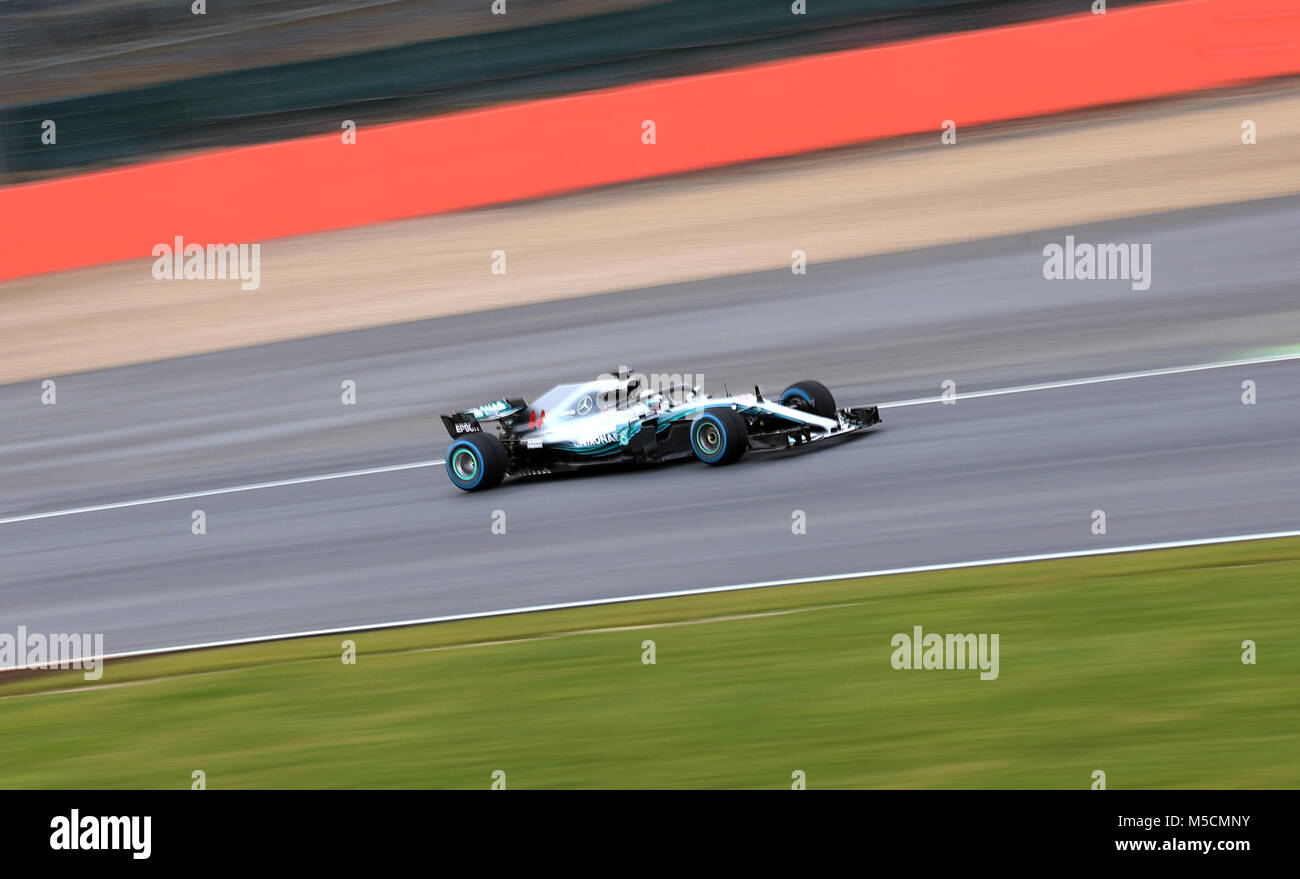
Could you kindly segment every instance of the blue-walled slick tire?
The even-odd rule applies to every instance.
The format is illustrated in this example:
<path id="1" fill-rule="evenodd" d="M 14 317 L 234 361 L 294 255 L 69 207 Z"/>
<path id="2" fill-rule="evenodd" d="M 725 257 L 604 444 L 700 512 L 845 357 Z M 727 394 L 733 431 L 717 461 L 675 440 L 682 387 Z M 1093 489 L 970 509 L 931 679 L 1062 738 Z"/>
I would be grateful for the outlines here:
<path id="1" fill-rule="evenodd" d="M 507 455 L 499 437 L 476 431 L 456 440 L 448 449 L 445 460 L 445 468 L 452 483 L 464 491 L 478 491 L 497 486 L 506 476 Z"/>
<path id="2" fill-rule="evenodd" d="M 779 399 L 781 405 L 806 411 L 825 418 L 836 418 L 836 410 L 834 397 L 826 386 L 816 381 L 806 380 L 795 383 L 783 391 Z"/>
<path id="3" fill-rule="evenodd" d="M 690 438 L 693 451 L 699 460 L 714 466 L 733 463 L 741 458 L 748 447 L 748 435 L 746 421 L 736 410 L 725 407 L 709 408 L 695 418 L 691 425 Z"/>

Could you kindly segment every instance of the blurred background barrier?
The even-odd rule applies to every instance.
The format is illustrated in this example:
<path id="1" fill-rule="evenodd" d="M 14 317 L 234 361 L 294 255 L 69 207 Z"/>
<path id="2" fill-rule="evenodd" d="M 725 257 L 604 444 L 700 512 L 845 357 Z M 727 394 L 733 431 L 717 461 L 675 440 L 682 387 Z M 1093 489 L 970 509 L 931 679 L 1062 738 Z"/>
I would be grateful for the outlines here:
<path id="1" fill-rule="evenodd" d="M 0 171 L 17 180 L 189 150 L 283 139 L 333 130 L 343 118 L 371 124 L 517 100 L 563 94 L 766 61 L 1088 10 L 1089 0 L 817 0 L 793 15 L 791 0 L 757 3 L 747 0 L 552 0 L 546 4 L 509 0 L 507 15 L 492 15 L 488 0 L 446 0 L 433 4 L 408 0 L 287 0 L 213 4 L 205 16 L 191 15 L 189 3 L 157 0 L 14 0 L 0 5 L 0 82 L 6 83 L 0 130 Z M 42 142 L 44 120 L 57 123 L 57 142 Z"/>
<path id="2" fill-rule="evenodd" d="M 149 255 L 154 245 L 182 234 L 188 242 L 253 241 L 448 211 L 931 130 L 937 144 L 944 119 L 963 126 L 1140 99 L 1300 72 L 1294 0 L 1186 0 L 802 58 L 714 74 L 706 74 L 361 129 L 355 145 L 344 145 L 338 133 L 237 149 L 0 189 L 0 225 L 10 254 L 0 266 L 1 279 Z M 654 121 L 654 144 L 644 142 L 646 120 Z"/>

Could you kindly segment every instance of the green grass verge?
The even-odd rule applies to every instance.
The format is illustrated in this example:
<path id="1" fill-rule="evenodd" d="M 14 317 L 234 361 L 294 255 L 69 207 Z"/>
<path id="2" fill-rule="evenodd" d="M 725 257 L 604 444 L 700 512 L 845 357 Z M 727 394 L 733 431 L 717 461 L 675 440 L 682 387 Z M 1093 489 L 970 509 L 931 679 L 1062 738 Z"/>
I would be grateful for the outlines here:
<path id="1" fill-rule="evenodd" d="M 341 663 L 341 635 L 112 663 L 94 685 L 75 672 L 0 677 L 0 787 L 189 787 L 193 770 L 204 770 L 210 787 L 490 787 L 492 771 L 504 770 L 509 787 L 789 787 L 794 770 L 806 772 L 808 787 L 1089 787 L 1093 770 L 1105 770 L 1109 787 L 1300 787 L 1300 539 L 1272 541 L 847 581 L 562 611 L 356 634 L 357 664 Z M 928 632 L 999 633 L 1001 677 L 985 682 L 973 671 L 900 671 L 892 668 L 890 638 L 918 624 Z M 1241 643 L 1257 642 L 1258 664 L 1243 665 Z M 656 641 L 657 664 L 641 663 L 645 639 Z"/>

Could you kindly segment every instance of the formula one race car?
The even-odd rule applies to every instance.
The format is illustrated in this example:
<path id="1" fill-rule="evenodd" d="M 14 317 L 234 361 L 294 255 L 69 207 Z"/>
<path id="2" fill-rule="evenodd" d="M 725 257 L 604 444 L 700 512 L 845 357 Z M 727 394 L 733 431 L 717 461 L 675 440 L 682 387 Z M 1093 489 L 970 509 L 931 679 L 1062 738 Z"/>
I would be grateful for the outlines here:
<path id="1" fill-rule="evenodd" d="M 585 383 L 558 385 L 529 406 L 523 399 L 502 399 L 440 417 L 453 440 L 444 462 L 452 484 L 468 492 L 498 485 L 505 477 L 561 472 L 591 465 L 618 462 L 658 462 L 692 456 L 712 466 L 734 463 L 748 450 L 767 451 L 793 448 L 861 433 L 881 421 L 876 406 L 837 409 L 831 392 L 817 381 L 801 381 L 785 389 L 776 402 L 765 400 L 757 386 L 750 394 L 712 397 L 678 375 L 645 377 L 621 371 Z M 497 434 L 485 432 L 482 423 L 496 421 Z"/>

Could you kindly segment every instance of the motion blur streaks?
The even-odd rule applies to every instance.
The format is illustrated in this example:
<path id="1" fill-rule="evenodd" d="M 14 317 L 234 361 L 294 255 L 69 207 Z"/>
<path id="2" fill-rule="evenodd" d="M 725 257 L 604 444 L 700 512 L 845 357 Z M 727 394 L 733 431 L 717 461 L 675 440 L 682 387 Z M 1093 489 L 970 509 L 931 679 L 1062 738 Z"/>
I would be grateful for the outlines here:
<path id="1" fill-rule="evenodd" d="M 20 620 L 55 631 L 103 630 L 110 651 L 745 581 L 1292 528 L 1300 518 L 1300 484 L 1293 439 L 1300 434 L 1300 365 L 1289 362 L 886 411 L 883 430 L 854 442 L 788 459 L 750 459 L 719 471 L 694 464 L 505 485 L 481 496 L 463 496 L 436 467 L 0 526 L 5 623 Z M 1298 204 L 1289 199 L 1078 227 L 1079 240 L 1152 241 L 1157 262 L 1151 291 L 1134 294 L 1127 283 L 1044 281 L 1040 246 L 1056 232 L 822 266 L 794 286 L 787 271 L 448 318 L 65 377 L 55 411 L 16 423 L 0 456 L 0 510 L 28 512 L 438 457 L 449 442 L 435 413 L 590 376 L 625 363 L 643 371 L 699 371 L 709 383 L 778 388 L 797 379 L 820 378 L 845 405 L 935 395 L 946 378 L 963 390 L 1232 358 L 1299 337 L 1300 305 L 1286 273 Z M 13 412 L 34 391 L 31 383 L 0 388 L 0 405 Z M 788 547 L 790 515 L 803 509 L 815 527 Z M 1089 515 L 1100 506 L 1111 516 L 1108 536 L 1091 535 Z M 491 535 L 491 514 L 508 510 L 509 539 Z M 338 404 L 343 379 L 357 381 L 358 405 Z M 194 508 L 207 512 L 208 534 L 189 533 Z M 1258 404 L 1242 406 L 1241 382 L 1257 384 Z"/>

